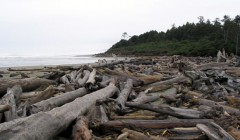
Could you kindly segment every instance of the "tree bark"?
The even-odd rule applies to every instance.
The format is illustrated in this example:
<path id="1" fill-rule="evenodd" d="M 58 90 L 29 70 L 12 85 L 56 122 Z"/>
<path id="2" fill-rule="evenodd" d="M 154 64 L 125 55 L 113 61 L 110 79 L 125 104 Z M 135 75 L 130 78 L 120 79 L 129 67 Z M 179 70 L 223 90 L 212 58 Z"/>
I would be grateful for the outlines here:
<path id="1" fill-rule="evenodd" d="M 52 138 L 57 135 L 64 130 L 79 116 L 84 114 L 91 106 L 95 104 L 96 100 L 100 99 L 104 99 L 110 97 L 119 89 L 112 84 L 109 85 L 109 86 L 105 88 L 84 96 L 79 98 L 78 98 L 72 102 L 59 107 L 47 112 L 40 112 L 38 113 L 25 118 L 18 119 L 14 121 L 4 123 L 0 124 L 0 139 L 7 139 L 18 140 L 29 139 L 48 140 Z"/>

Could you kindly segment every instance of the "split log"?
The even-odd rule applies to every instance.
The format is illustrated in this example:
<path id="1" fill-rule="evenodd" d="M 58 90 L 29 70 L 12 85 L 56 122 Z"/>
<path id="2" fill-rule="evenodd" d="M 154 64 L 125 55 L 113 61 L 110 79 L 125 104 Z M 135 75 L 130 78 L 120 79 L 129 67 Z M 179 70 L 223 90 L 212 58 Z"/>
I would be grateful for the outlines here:
<path id="1" fill-rule="evenodd" d="M 47 112 L 41 112 L 37 113 L 25 118 L 17 119 L 16 120 L 0 124 L 0 139 L 10 139 L 14 140 L 25 139 L 30 139 L 47 140 L 51 139 L 56 136 L 68 127 L 78 116 L 82 115 L 87 112 L 86 111 L 90 109 L 91 106 L 95 104 L 96 100 L 100 99 L 104 99 L 110 97 L 116 92 L 118 91 L 118 88 L 116 87 L 112 84 L 109 85 L 109 86 L 105 88 L 84 96 L 79 98 L 78 98 L 72 102 L 59 107 Z"/>
<path id="2" fill-rule="evenodd" d="M 92 140 L 93 137 L 91 132 L 88 128 L 88 119 L 82 116 L 78 118 L 75 125 L 74 125 L 72 134 L 73 140 Z"/>
<path id="3" fill-rule="evenodd" d="M 125 108 L 125 104 L 131 91 L 133 86 L 133 82 L 132 79 L 128 79 L 126 85 L 125 84 L 124 88 L 120 93 L 117 99 L 116 100 L 116 108 L 119 110 L 121 110 Z"/>
<path id="4" fill-rule="evenodd" d="M 37 113 L 41 111 L 48 111 L 56 107 L 58 107 L 70 102 L 79 97 L 81 97 L 87 94 L 88 93 L 86 89 L 84 88 L 79 88 L 79 89 L 62 94 L 58 96 L 53 97 L 46 100 L 43 100 L 37 103 L 31 105 L 29 109 L 31 114 Z"/>
<path id="5" fill-rule="evenodd" d="M 84 87 L 88 79 L 89 79 L 90 71 L 86 70 L 84 70 L 83 73 L 84 77 L 83 75 L 83 78 L 78 79 L 78 83 L 80 87 Z"/>
<path id="6" fill-rule="evenodd" d="M 51 84 L 49 87 L 42 92 L 37 95 L 38 96 L 33 97 L 31 101 L 29 101 L 27 107 L 31 106 L 31 105 L 41 101 L 44 100 L 45 100 L 51 97 L 55 94 L 55 89 Z"/>
<path id="7" fill-rule="evenodd" d="M 136 130 L 157 129 L 162 129 L 180 127 L 193 127 L 200 123 L 205 124 L 209 123 L 214 120 L 208 119 L 186 119 L 168 120 L 137 120 L 133 119 L 135 120 L 119 120 L 109 121 L 101 124 L 100 127 L 100 128 L 108 130 L 120 130 L 124 128 L 128 128 L 131 129 Z"/>
<path id="8" fill-rule="evenodd" d="M 130 102 L 128 102 L 127 101 L 126 106 L 130 107 L 134 107 L 136 108 L 148 110 L 163 114 L 165 114 L 180 118 L 191 119 L 198 119 L 203 117 L 203 113 L 199 111 L 190 109 L 186 109 L 171 107 L 167 105 L 163 104 L 164 105 L 157 105 L 159 106 L 148 104 L 142 104 Z"/>
<path id="9" fill-rule="evenodd" d="M 177 77 L 167 80 L 154 83 L 147 85 L 147 87 L 150 87 L 162 85 L 167 85 L 175 83 L 180 83 L 188 81 L 188 82 L 191 81 L 190 79 L 182 74 L 180 75 L 177 76 Z"/>
<path id="10" fill-rule="evenodd" d="M 11 107 L 9 111 L 5 111 L 3 114 L 5 119 L 4 121 L 10 121 L 17 118 L 18 117 L 17 112 L 17 105 L 18 99 L 21 93 L 22 93 L 22 89 L 21 86 L 17 85 L 15 86 L 10 89 L 9 88 L 7 94 L 4 95 L 0 101 L 0 104 L 5 104 L 11 106 Z M 1 116 L 0 120 L 1 122 L 3 118 Z"/>
<path id="11" fill-rule="evenodd" d="M 15 85 L 20 85 L 22 88 L 23 92 L 26 92 L 31 91 L 43 86 L 46 86 L 55 84 L 55 82 L 54 81 L 41 78 L 28 78 L 24 79 L 17 79 L 11 80 L 1 79 L 0 82 L 0 96 L 2 96 L 7 92 L 7 88 L 13 87 Z"/>

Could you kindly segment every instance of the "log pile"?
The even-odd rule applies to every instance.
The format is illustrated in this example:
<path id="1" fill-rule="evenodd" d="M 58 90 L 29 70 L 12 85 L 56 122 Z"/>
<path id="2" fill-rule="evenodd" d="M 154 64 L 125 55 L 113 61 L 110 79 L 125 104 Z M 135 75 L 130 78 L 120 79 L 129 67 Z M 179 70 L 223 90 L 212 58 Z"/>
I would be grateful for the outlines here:
<path id="1" fill-rule="evenodd" d="M 101 61 L 93 64 L 74 66 L 63 66 L 26 69 L 16 69 L 11 68 L 1 73 L 0 84 L 0 140 L 5 139 L 11 139 L 15 140 L 22 139 L 50 140 L 57 139 L 92 140 L 92 139 L 101 140 L 107 139 L 111 140 L 165 140 L 169 139 L 200 140 L 211 139 L 236 140 L 240 138 L 240 70 L 237 64 L 239 58 L 235 57 L 231 58 L 226 58 L 227 62 L 220 62 L 218 58 L 205 57 L 161 56 L 163 57 L 148 57 L 134 58 L 127 60 Z"/>

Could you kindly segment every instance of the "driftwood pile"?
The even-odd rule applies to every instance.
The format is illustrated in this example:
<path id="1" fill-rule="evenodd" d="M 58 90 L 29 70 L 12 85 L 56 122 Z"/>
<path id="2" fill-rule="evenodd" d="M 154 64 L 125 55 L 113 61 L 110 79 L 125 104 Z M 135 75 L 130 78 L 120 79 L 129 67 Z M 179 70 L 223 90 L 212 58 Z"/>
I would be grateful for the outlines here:
<path id="1" fill-rule="evenodd" d="M 46 140 L 50 139 L 101 140 L 107 139 L 128 140 L 164 140 L 168 139 L 175 140 L 203 140 L 207 139 L 220 140 L 229 140 L 240 139 L 240 132 L 239 128 L 240 124 L 240 71 L 239 62 L 237 57 L 225 58 L 222 63 L 219 58 L 205 57 L 194 57 L 171 56 L 167 57 L 154 57 L 136 58 L 128 60 L 106 62 L 77 66 L 69 66 L 47 67 L 36 69 L 8 69 L 8 71 L 1 71 L 0 86 L 0 140 L 12 139 L 15 140 Z"/>

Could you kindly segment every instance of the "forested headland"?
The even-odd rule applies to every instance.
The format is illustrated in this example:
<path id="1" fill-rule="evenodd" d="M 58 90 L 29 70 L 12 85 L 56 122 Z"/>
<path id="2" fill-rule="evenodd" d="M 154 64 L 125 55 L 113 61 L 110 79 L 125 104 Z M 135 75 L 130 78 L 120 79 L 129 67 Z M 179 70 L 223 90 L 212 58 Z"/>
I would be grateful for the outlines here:
<path id="1" fill-rule="evenodd" d="M 142 34 L 138 35 L 128 36 L 126 32 L 123 33 L 123 37 L 120 41 L 113 45 L 110 49 L 105 52 L 105 54 L 111 54 L 113 53 L 119 55 L 137 55 L 135 56 L 144 55 L 173 55 L 196 56 L 216 56 L 218 50 L 220 50 L 224 48 L 227 53 L 240 54 L 239 44 L 240 20 L 240 14 L 232 18 L 226 15 L 221 19 L 217 18 L 213 20 L 205 20 L 203 16 L 198 17 L 199 21 L 196 23 L 192 23 L 188 22 L 181 26 L 177 27 L 173 24 L 171 29 L 169 29 L 165 32 L 161 31 L 159 32 L 154 30 L 146 32 Z"/>

